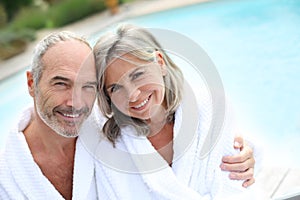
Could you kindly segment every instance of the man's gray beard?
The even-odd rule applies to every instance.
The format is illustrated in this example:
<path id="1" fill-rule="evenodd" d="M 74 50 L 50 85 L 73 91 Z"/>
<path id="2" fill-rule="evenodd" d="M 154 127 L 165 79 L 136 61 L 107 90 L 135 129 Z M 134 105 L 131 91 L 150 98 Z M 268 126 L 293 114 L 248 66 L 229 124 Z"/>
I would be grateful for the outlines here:
<path id="1" fill-rule="evenodd" d="M 77 131 L 74 135 L 73 133 L 71 134 L 67 132 L 62 128 L 60 128 L 60 127 L 57 123 L 53 121 L 41 112 L 40 111 L 39 107 L 40 107 L 37 103 L 36 110 L 37 108 L 37 112 L 39 116 L 45 124 L 49 127 L 55 132 L 59 135 L 64 137 L 67 138 L 73 138 L 78 137 L 79 133 L 79 129 L 77 129 Z M 62 129 L 64 130 L 61 130 Z"/>

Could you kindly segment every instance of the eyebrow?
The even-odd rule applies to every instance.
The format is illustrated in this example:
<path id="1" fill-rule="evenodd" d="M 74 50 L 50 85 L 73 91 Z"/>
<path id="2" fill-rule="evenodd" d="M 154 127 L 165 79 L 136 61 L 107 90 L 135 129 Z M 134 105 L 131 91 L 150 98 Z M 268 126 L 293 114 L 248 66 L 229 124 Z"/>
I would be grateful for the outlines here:
<path id="1" fill-rule="evenodd" d="M 132 77 L 136 71 L 137 71 L 141 68 L 143 68 L 141 66 L 137 66 L 137 68 L 132 71 L 129 75 L 129 78 L 133 78 Z"/>
<path id="2" fill-rule="evenodd" d="M 51 81 L 52 82 L 59 80 L 67 82 L 71 82 L 71 80 L 65 77 L 60 76 L 56 76 L 52 78 Z M 86 84 L 95 85 L 97 86 L 99 84 L 95 81 L 91 81 L 93 82 L 88 81 L 87 83 L 86 81 Z"/>
<path id="3" fill-rule="evenodd" d="M 129 74 L 129 78 L 132 78 L 135 72 L 144 67 L 143 65 L 141 66 L 137 66 L 136 69 L 135 69 Z M 106 89 L 107 90 L 112 87 L 116 85 L 118 85 L 114 83 L 112 84 L 107 86 Z"/>
<path id="4" fill-rule="evenodd" d="M 69 79 L 65 77 L 60 76 L 56 76 L 52 78 L 51 81 L 52 82 L 58 80 L 69 82 L 70 82 L 70 79 Z"/>
<path id="5" fill-rule="evenodd" d="M 87 84 L 94 85 L 98 86 L 97 85 L 99 84 L 95 81 L 93 82 L 87 82 Z"/>

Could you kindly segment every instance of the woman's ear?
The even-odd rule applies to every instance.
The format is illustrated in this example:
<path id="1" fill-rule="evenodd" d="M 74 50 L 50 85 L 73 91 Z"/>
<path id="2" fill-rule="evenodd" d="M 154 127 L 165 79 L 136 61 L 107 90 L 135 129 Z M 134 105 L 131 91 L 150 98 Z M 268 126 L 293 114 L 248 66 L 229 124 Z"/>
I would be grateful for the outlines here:
<path id="1" fill-rule="evenodd" d="M 160 66 L 162 71 L 163 76 L 165 76 L 167 73 L 166 65 L 164 59 L 163 54 L 159 51 L 155 51 L 156 61 Z"/>
<path id="2" fill-rule="evenodd" d="M 32 72 L 28 71 L 26 72 L 27 80 L 27 84 L 29 93 L 33 98 L 34 96 L 34 88 L 35 90 L 34 86 L 34 82 Z"/>

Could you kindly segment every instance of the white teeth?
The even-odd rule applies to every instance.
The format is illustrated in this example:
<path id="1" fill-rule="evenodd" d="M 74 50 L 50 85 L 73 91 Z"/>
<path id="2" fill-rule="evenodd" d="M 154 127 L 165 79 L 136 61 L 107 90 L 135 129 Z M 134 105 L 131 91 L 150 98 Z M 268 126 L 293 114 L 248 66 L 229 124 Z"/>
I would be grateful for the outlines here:
<path id="1" fill-rule="evenodd" d="M 68 114 L 64 113 L 62 114 L 66 117 L 75 118 L 79 117 L 79 114 Z"/>
<path id="2" fill-rule="evenodd" d="M 149 99 L 150 98 L 146 99 L 138 105 L 133 108 L 136 108 L 137 109 L 145 105 L 149 100 Z"/>

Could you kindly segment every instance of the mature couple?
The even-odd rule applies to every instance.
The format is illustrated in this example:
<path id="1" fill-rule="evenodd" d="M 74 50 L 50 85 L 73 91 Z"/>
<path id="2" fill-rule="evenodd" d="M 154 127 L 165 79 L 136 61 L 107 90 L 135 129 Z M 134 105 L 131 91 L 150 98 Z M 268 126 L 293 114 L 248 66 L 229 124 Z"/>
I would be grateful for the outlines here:
<path id="1" fill-rule="evenodd" d="M 129 25 L 122 25 L 114 34 L 108 33 L 100 38 L 93 50 L 85 40 L 68 32 L 53 33 L 40 41 L 36 48 L 31 67 L 31 71 L 27 71 L 27 80 L 28 90 L 34 101 L 34 106 L 24 110 L 16 126 L 9 135 L 5 149 L 0 158 L 0 199 L 226 199 L 245 199 L 251 196 L 248 187 L 254 183 L 253 171 L 254 159 L 251 148 L 239 137 L 234 138 L 232 124 L 226 121 L 219 140 L 205 158 L 199 158 L 199 150 L 204 145 L 211 121 L 211 106 L 209 96 L 199 96 L 195 112 L 197 116 L 196 127 L 192 139 L 185 150 L 178 150 L 178 133 L 183 121 L 184 108 L 181 104 L 185 96 L 183 76 L 180 70 L 150 33 L 145 29 Z M 130 163 L 136 170 L 116 169 L 114 162 L 123 162 L 124 166 Z M 114 152 L 127 152 L 129 156 L 123 159 L 113 155 L 123 155 Z M 92 141 L 95 146 L 90 147 L 86 141 Z M 155 163 L 160 163 L 154 168 L 148 168 Z M 235 149 L 241 151 L 233 156 Z M 97 97 L 99 104 L 93 104 Z M 111 158 L 106 162 L 103 156 Z M 111 151 L 112 155 L 103 155 Z M 178 151 L 183 154 L 178 156 Z"/>

